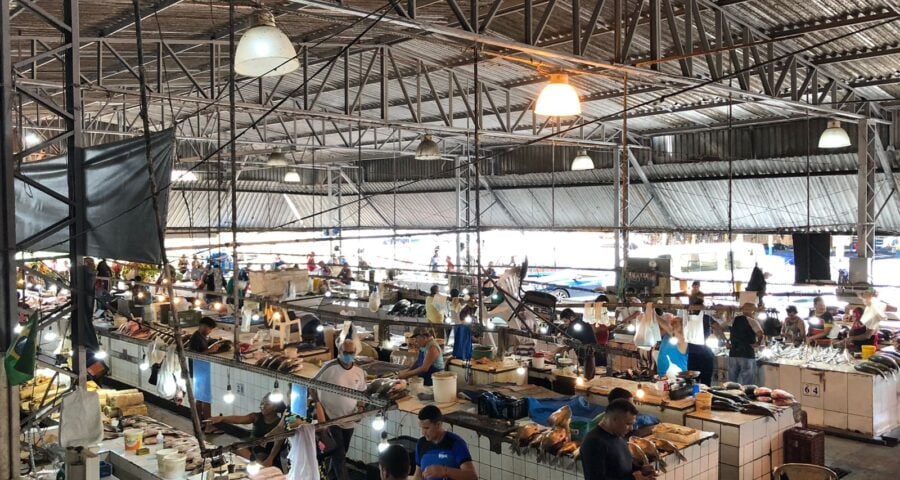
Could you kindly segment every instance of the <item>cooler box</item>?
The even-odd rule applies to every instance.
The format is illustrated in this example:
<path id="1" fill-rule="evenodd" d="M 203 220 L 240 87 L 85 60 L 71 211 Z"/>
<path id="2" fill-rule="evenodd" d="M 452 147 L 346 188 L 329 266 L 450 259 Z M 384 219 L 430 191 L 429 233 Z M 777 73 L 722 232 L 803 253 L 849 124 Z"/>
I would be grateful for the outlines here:
<path id="1" fill-rule="evenodd" d="M 784 431 L 784 463 L 803 463 L 824 466 L 825 462 L 825 435 L 823 431 L 803 428 L 799 427 L 794 427 Z"/>
<path id="2" fill-rule="evenodd" d="M 602 418 L 602 413 L 593 418 L 577 417 L 573 416 L 570 421 L 570 425 L 572 440 L 579 441 L 583 440 L 587 433 L 597 426 Z"/>

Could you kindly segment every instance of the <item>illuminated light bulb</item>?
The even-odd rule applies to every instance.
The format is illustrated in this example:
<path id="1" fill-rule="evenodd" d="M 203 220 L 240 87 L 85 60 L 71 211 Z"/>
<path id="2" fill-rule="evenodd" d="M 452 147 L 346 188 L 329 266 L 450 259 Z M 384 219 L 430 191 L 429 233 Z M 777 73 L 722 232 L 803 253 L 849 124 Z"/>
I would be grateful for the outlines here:
<path id="1" fill-rule="evenodd" d="M 317 332 L 323 332 L 324 330 L 324 325 L 321 325 L 321 324 L 317 326 L 316 329 Z"/>
<path id="2" fill-rule="evenodd" d="M 274 312 L 272 316 L 273 320 L 277 320 L 276 321 L 281 319 L 281 315 L 280 312 L 276 312 L 278 311 Z"/>
<path id="3" fill-rule="evenodd" d="M 548 333 L 548 328 L 546 325 L 542 325 L 539 330 L 541 334 L 545 335 L 546 334 Z"/>
<path id="4" fill-rule="evenodd" d="M 44 339 L 51 342 L 56 340 L 59 336 L 50 328 L 44 336 Z"/>
<path id="5" fill-rule="evenodd" d="M 355 293 L 350 293 L 349 295 L 349 299 L 354 300 L 358 299 L 359 298 L 357 294 Z"/>
<path id="6" fill-rule="evenodd" d="M 96 351 L 94 354 L 94 358 L 97 360 L 101 360 L 106 359 L 108 355 L 103 349 Z"/>
<path id="7" fill-rule="evenodd" d="M 280 390 L 279 385 L 277 381 L 275 381 L 273 391 L 269 395 L 269 399 L 270 403 L 276 403 L 274 404 L 281 403 L 284 399 L 284 395 Z"/>
<path id="8" fill-rule="evenodd" d="M 469 290 L 466 288 L 467 289 L 463 289 L 461 293 L 463 294 L 461 295 L 467 295 L 469 294 Z"/>
<path id="9" fill-rule="evenodd" d="M 522 366 L 520 366 L 516 369 L 516 373 L 519 375 L 523 375 L 526 373 L 526 369 Z"/>
<path id="10" fill-rule="evenodd" d="M 499 300 L 500 298 L 500 297 L 499 293 L 495 293 L 492 295 L 492 299 L 495 300 Z"/>
<path id="11" fill-rule="evenodd" d="M 576 379 L 576 385 L 580 387 L 583 386 L 584 386 L 585 382 L 583 375 L 579 375 Z"/>
<path id="12" fill-rule="evenodd" d="M 139 299 L 143 299 L 145 295 L 144 296 L 144 292 L 138 292 L 137 297 Z"/>
<path id="13" fill-rule="evenodd" d="M 21 334 L 22 330 L 23 332 L 23 327 L 21 324 L 17 324 L 14 328 L 13 330 L 16 335 Z"/>
<path id="14" fill-rule="evenodd" d="M 445 323 L 450 324 L 454 323 L 453 322 L 451 317 L 447 316 L 445 319 Z"/>
<path id="15" fill-rule="evenodd" d="M 472 323 L 473 319 L 471 316 L 466 316 L 464 320 L 466 324 L 467 323 Z"/>
<path id="16" fill-rule="evenodd" d="M 672 345 L 677 345 L 678 343 L 678 339 L 675 337 L 670 337 L 669 339 L 669 343 Z"/>
<path id="17" fill-rule="evenodd" d="M 385 425 L 385 421 L 383 417 L 384 416 L 379 415 L 374 417 L 371 426 L 373 430 L 377 431 L 381 431 L 384 429 Z"/>
<path id="18" fill-rule="evenodd" d="M 573 326 L 574 331 L 579 332 L 582 330 L 582 326 L 581 323 L 575 323 Z"/>
<path id="19" fill-rule="evenodd" d="M 646 394 L 642 386 L 642 385 L 639 384 L 636 392 L 635 395 L 638 400 L 643 400 Z"/>
<path id="20" fill-rule="evenodd" d="M 324 295 L 329 298 L 332 296 L 332 292 L 330 291 L 326 291 Z"/>
<path id="21" fill-rule="evenodd" d="M 254 461 L 249 464 L 248 464 L 246 468 L 246 472 L 251 476 L 255 475 L 259 473 L 261 469 L 261 465 L 255 461 Z"/>
<path id="22" fill-rule="evenodd" d="M 226 393 L 223 396 L 223 401 L 227 404 L 232 404 L 235 400 L 235 396 L 233 392 L 232 393 L 232 388 L 230 384 L 227 387 Z"/>
<path id="23" fill-rule="evenodd" d="M 493 321 L 492 320 L 488 322 L 486 327 L 487 327 L 488 330 L 494 330 L 495 326 Z"/>
<path id="24" fill-rule="evenodd" d="M 566 74 L 551 74 L 549 83 L 545 85 L 535 103 L 534 111 L 537 115 L 548 116 L 573 116 L 581 114 L 581 109 L 580 100 L 577 91 L 570 85 Z"/>
<path id="25" fill-rule="evenodd" d="M 767 319 L 767 314 L 763 312 L 764 313 L 759 313 L 757 316 L 757 320 L 758 320 L 762 321 Z"/>
<path id="26" fill-rule="evenodd" d="M 146 355 L 144 355 L 142 361 L 139 365 L 140 372 L 141 371 L 146 371 L 149 369 L 150 365 L 148 361 L 147 360 Z"/>
<path id="27" fill-rule="evenodd" d="M 826 128 L 821 135 L 819 140 L 818 147 L 822 149 L 831 149 L 847 147 L 851 145 L 851 142 L 847 132 L 841 126 L 840 120 L 829 120 Z"/>
<path id="28" fill-rule="evenodd" d="M 635 331 L 635 329 L 634 325 L 630 324 L 626 327 L 627 332 L 632 333 L 636 332 Z"/>
<path id="29" fill-rule="evenodd" d="M 377 447 L 379 453 L 382 453 L 387 450 L 390 445 L 389 444 L 387 440 L 387 433 L 383 432 L 382 438 Z"/>
<path id="30" fill-rule="evenodd" d="M 216 302 L 213 304 L 213 308 L 214 310 L 218 310 L 222 309 L 222 305 L 223 306 L 221 302 Z"/>
<path id="31" fill-rule="evenodd" d="M 161 294 L 157 296 L 157 300 L 160 302 L 164 302 L 166 300 L 166 296 L 162 294 Z"/>
<path id="32" fill-rule="evenodd" d="M 298 69 L 300 65 L 296 52 L 290 39 L 283 31 L 276 26 L 274 15 L 270 11 L 260 10 L 255 14 L 254 25 L 242 35 L 234 57 L 234 69 L 237 74 L 249 77 L 281 76 Z"/>
<path id="33" fill-rule="evenodd" d="M 719 346 L 719 342 L 718 338 L 712 336 L 706 340 L 706 346 L 711 349 L 717 349 Z"/>
<path id="34" fill-rule="evenodd" d="M 163 278 L 161 282 L 162 285 L 167 285 L 169 281 L 168 280 L 167 278 Z"/>
<path id="35" fill-rule="evenodd" d="M 254 321 L 258 321 L 260 318 L 259 314 L 254 314 L 251 316 L 251 320 Z"/>
<path id="36" fill-rule="evenodd" d="M 196 307 L 200 307 L 202 305 L 202 301 L 199 299 L 195 299 L 194 302 L 193 302 Z"/>

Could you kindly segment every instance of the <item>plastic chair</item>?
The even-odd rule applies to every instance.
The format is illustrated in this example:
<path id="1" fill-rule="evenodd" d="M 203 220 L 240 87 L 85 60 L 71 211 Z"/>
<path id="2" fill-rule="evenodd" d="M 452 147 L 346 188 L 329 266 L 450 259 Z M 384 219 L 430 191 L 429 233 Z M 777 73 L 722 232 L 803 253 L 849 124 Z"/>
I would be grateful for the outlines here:
<path id="1" fill-rule="evenodd" d="M 290 342 L 292 330 L 292 325 L 296 325 L 299 334 L 301 331 L 301 322 L 299 318 L 291 319 L 287 313 L 281 309 L 277 309 L 271 314 L 270 325 L 270 329 L 278 334 L 272 334 L 270 344 L 273 347 L 277 339 L 281 348 Z"/>
<path id="2" fill-rule="evenodd" d="M 810 464 L 794 463 L 788 463 L 780 466 L 775 469 L 773 475 L 773 480 L 838 480 L 838 475 L 832 470 L 822 466 Z"/>

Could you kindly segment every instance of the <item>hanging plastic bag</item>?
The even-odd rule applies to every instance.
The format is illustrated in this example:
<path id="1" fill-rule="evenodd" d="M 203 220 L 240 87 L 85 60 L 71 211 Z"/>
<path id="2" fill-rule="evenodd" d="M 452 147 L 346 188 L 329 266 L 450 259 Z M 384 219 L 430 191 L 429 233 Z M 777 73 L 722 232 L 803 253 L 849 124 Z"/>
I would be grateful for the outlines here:
<path id="1" fill-rule="evenodd" d="M 103 429 L 98 392 L 90 392 L 80 388 L 63 398 L 62 402 L 59 433 L 59 442 L 63 448 L 91 446 L 95 445 L 103 440 Z"/>
<path id="2" fill-rule="evenodd" d="M 705 339 L 703 325 L 703 314 L 691 315 L 685 311 L 681 311 L 680 316 L 685 319 L 684 324 L 684 333 L 687 343 L 698 345 L 705 345 Z"/>
<path id="3" fill-rule="evenodd" d="M 180 364 L 177 357 L 175 345 L 168 347 L 165 358 L 160 368 L 157 384 L 157 391 L 160 397 L 169 400 L 175 398 L 178 391 L 177 381 L 181 376 L 181 371 Z"/>
<path id="4" fill-rule="evenodd" d="M 379 287 L 376 287 L 375 291 L 370 293 L 369 298 L 368 308 L 370 312 L 375 313 L 380 309 L 381 305 L 381 291 Z"/>
<path id="5" fill-rule="evenodd" d="M 655 309 L 653 303 L 647 303 L 644 313 L 639 317 L 639 321 L 634 338 L 636 346 L 644 346 L 651 347 L 661 340 L 661 335 L 656 317 Z"/>

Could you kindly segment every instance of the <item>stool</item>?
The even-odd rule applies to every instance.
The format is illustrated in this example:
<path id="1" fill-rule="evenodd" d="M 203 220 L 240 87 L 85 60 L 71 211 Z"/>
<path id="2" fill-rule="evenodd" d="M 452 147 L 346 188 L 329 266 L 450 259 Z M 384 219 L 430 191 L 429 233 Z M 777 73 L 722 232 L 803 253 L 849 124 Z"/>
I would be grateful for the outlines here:
<path id="1" fill-rule="evenodd" d="M 270 346 L 274 346 L 276 339 L 278 340 L 281 348 L 283 349 L 286 344 L 290 343 L 292 325 L 296 325 L 298 333 L 301 331 L 301 322 L 298 316 L 294 321 L 289 318 L 285 311 L 279 309 L 275 309 L 270 318 L 270 329 L 278 333 L 271 336 Z"/>

